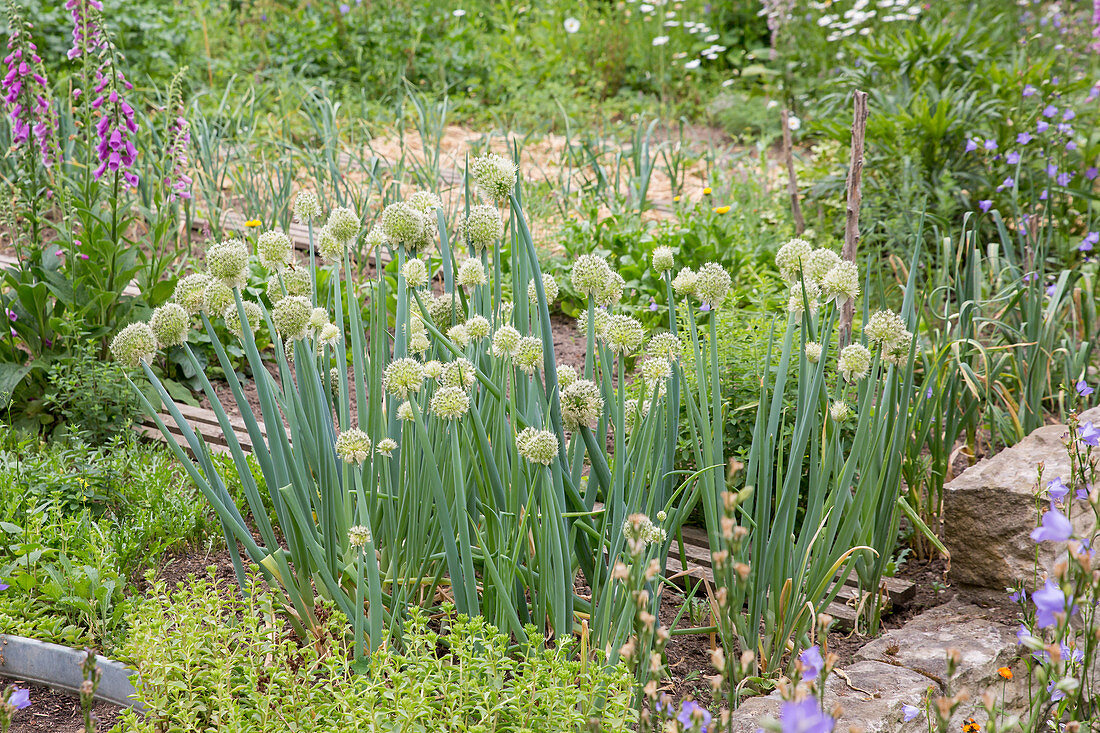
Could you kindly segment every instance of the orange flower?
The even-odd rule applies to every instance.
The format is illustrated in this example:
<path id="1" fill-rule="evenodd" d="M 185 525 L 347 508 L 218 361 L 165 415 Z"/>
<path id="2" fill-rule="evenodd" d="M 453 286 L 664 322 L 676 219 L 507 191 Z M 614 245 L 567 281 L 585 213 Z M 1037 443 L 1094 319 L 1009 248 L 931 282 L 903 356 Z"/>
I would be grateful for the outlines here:
<path id="1" fill-rule="evenodd" d="M 999 675 L 1005 680 L 1013 680 L 1013 674 L 1011 670 L 1007 667 L 1002 667 L 997 670 Z"/>
<path id="2" fill-rule="evenodd" d="M 981 726 L 972 718 L 968 718 L 963 724 L 962 729 L 963 733 L 981 733 Z"/>
<path id="3" fill-rule="evenodd" d="M 262 222 L 258 219 L 252 219 L 244 222 L 244 226 L 252 228 L 261 226 Z"/>
<path id="4" fill-rule="evenodd" d="M 714 208 L 714 212 L 718 214 L 724 214 L 729 212 L 731 207 L 728 205 L 724 205 L 726 206 L 722 206 Z"/>

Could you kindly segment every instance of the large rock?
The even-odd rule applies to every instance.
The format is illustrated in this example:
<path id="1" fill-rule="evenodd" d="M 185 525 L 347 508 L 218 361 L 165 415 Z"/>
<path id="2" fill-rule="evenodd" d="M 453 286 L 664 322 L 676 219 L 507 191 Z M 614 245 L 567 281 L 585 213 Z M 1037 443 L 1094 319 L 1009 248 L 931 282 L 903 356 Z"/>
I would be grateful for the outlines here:
<path id="1" fill-rule="evenodd" d="M 1002 590 L 1032 576 L 1036 544 L 1029 536 L 1037 522 L 1035 493 L 1038 465 L 1044 464 L 1043 483 L 1060 476 L 1069 477 L 1069 461 L 1063 439 L 1067 432 L 1066 425 L 1053 425 L 1037 429 L 1018 444 L 974 465 L 944 487 L 944 542 L 951 553 L 951 577 L 958 583 Z M 1064 548 L 1044 542 L 1040 547 L 1040 564 L 1048 571 Z M 1083 533 L 1091 530 L 1091 512 L 1077 511 L 1074 516 L 1078 530 Z M 1081 414 L 1081 420 L 1100 422 L 1100 407 Z"/>

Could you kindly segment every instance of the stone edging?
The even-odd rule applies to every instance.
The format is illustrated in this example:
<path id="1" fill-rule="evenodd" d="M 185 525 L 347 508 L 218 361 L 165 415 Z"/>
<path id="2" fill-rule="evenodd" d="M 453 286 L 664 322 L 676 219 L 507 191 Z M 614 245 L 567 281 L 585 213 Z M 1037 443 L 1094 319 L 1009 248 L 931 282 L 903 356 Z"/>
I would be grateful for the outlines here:
<path id="1" fill-rule="evenodd" d="M 25 637 L 0 634 L 0 675 L 45 686 L 77 695 L 83 680 L 81 666 L 85 658 L 84 651 Z M 138 673 L 119 662 L 97 655 L 97 666 L 101 673 L 100 683 L 95 697 L 99 700 L 141 711 L 145 708 L 140 701 L 134 699 L 136 692 L 130 678 Z"/>

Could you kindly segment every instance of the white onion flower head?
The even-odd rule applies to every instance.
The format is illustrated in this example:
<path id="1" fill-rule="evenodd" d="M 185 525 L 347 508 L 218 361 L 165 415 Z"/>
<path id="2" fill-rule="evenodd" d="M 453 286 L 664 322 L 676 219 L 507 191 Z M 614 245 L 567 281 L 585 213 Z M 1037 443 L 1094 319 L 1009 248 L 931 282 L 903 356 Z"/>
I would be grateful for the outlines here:
<path id="1" fill-rule="evenodd" d="M 696 272 L 690 267 L 683 267 L 673 279 L 672 284 L 674 291 L 682 297 L 686 297 L 695 295 L 698 276 Z"/>
<path id="2" fill-rule="evenodd" d="M 678 361 L 682 354 L 682 344 L 679 338 L 670 332 L 663 332 L 655 335 L 651 338 L 646 348 L 646 354 L 652 358 L 662 358 L 672 361 Z"/>
<path id="3" fill-rule="evenodd" d="M 864 327 L 864 333 L 869 341 L 882 347 L 884 351 L 888 351 L 894 344 L 902 340 L 908 332 L 900 315 L 892 311 L 880 310 L 871 315 Z"/>
<path id="4" fill-rule="evenodd" d="M 512 160 L 496 154 L 490 153 L 474 159 L 471 163 L 471 174 L 478 188 L 486 198 L 498 204 L 502 204 L 512 192 L 515 187 L 518 176 L 518 169 Z"/>
<path id="5" fill-rule="evenodd" d="M 602 412 L 604 404 L 600 391 L 599 386 L 590 380 L 579 380 L 562 388 L 560 400 L 560 406 L 564 427 L 569 430 L 574 431 L 582 426 L 592 427 Z"/>
<path id="6" fill-rule="evenodd" d="M 324 308 L 316 307 L 311 310 L 309 321 L 309 329 L 317 333 L 326 325 L 330 324 L 329 314 Z"/>
<path id="7" fill-rule="evenodd" d="M 852 262 L 843 259 L 822 278 L 821 289 L 825 300 L 834 302 L 838 307 L 860 295 L 858 267 Z"/>
<path id="8" fill-rule="evenodd" d="M 437 195 L 429 191 L 417 191 L 407 197 L 406 202 L 423 213 L 433 213 L 442 207 L 442 201 Z"/>
<path id="9" fill-rule="evenodd" d="M 445 294 L 438 296 L 433 296 L 428 308 L 428 312 L 433 322 L 441 328 L 452 325 L 465 315 L 462 311 L 461 303 L 453 295 Z"/>
<path id="10" fill-rule="evenodd" d="M 420 354 L 422 356 L 428 351 L 431 345 L 426 332 L 422 331 L 418 331 L 413 333 L 410 337 L 408 345 L 408 350 L 412 353 Z"/>
<path id="11" fill-rule="evenodd" d="M 431 360 L 423 363 L 424 374 L 426 378 L 435 379 L 439 379 L 443 371 L 444 366 L 443 363 L 437 360 Z"/>
<path id="12" fill-rule="evenodd" d="M 577 381 L 578 377 L 576 369 L 572 365 L 563 364 L 557 366 L 556 370 L 559 389 L 564 389 Z"/>
<path id="13" fill-rule="evenodd" d="M 491 330 L 491 323 L 483 316 L 475 314 L 466 321 L 465 326 L 468 335 L 470 339 L 479 341 L 487 337 Z"/>
<path id="14" fill-rule="evenodd" d="M 407 261 L 402 269 L 402 274 L 409 286 L 418 287 L 425 285 L 428 281 L 428 272 L 427 267 L 424 261 L 418 258 L 412 258 Z"/>
<path id="15" fill-rule="evenodd" d="M 663 273 L 672 269 L 674 265 L 674 257 L 673 250 L 667 246 L 659 246 L 654 251 L 652 255 L 652 267 L 659 273 Z"/>
<path id="16" fill-rule="evenodd" d="M 247 282 L 248 274 L 248 248 L 244 241 L 239 239 L 229 239 L 211 245 L 206 252 L 206 259 L 208 270 L 211 276 L 223 282 L 230 288 L 242 286 Z"/>
<path id="17" fill-rule="evenodd" d="M 335 324 L 327 323 L 320 330 L 317 337 L 319 347 L 322 345 L 333 347 L 339 342 L 341 337 L 340 330 Z"/>
<path id="18" fill-rule="evenodd" d="M 811 280 L 795 282 L 791 284 L 788 302 L 788 312 L 793 314 L 802 315 L 807 308 L 812 313 L 818 310 L 818 297 L 821 291 Z"/>
<path id="19" fill-rule="evenodd" d="M 846 381 L 850 382 L 854 379 L 861 379 L 866 376 L 869 371 L 872 358 L 871 352 L 861 344 L 852 344 L 841 350 L 838 358 L 837 367 L 839 372 Z"/>
<path id="20" fill-rule="evenodd" d="M 321 207 L 317 197 L 312 191 L 302 191 L 297 194 L 295 201 L 294 211 L 298 221 L 304 223 L 314 221 L 320 218 L 321 214 Z"/>
<path id="21" fill-rule="evenodd" d="M 500 321 L 506 323 L 512 320 L 512 316 L 514 311 L 514 303 L 510 301 L 505 300 L 500 303 L 499 312 Z"/>
<path id="22" fill-rule="evenodd" d="M 556 301 L 559 293 L 559 288 L 557 283 L 553 276 L 549 274 L 542 274 L 541 278 L 546 299 L 548 306 Z M 537 289 L 535 280 L 532 279 L 528 285 L 528 292 L 529 302 L 534 306 L 537 302 Z"/>
<path id="23" fill-rule="evenodd" d="M 636 399 L 626 400 L 624 407 L 624 423 L 625 433 L 628 435 L 632 433 L 638 419 L 644 419 L 648 414 L 650 403 L 649 401 L 640 401 Z"/>
<path id="24" fill-rule="evenodd" d="M 663 385 L 671 376 L 671 362 L 664 358 L 648 358 L 642 364 L 641 371 L 643 380 L 646 386 L 646 392 L 652 391 L 650 388 L 655 385 Z"/>
<path id="25" fill-rule="evenodd" d="M 291 268 L 283 271 L 280 282 L 279 276 L 274 276 L 269 279 L 266 291 L 269 300 L 274 307 L 284 296 L 284 288 L 287 296 L 309 296 L 311 291 L 311 279 L 307 270 L 303 268 Z"/>
<path id="26" fill-rule="evenodd" d="M 267 269 L 272 271 L 283 269 L 288 263 L 292 261 L 293 245 L 289 237 L 284 232 L 271 230 L 260 234 L 257 240 L 256 251 L 261 264 Z"/>
<path id="27" fill-rule="evenodd" d="M 224 312 L 231 305 L 235 303 L 232 289 L 222 280 L 211 278 L 208 282 L 203 294 L 204 302 L 203 308 L 208 313 L 214 316 Z"/>
<path id="28" fill-rule="evenodd" d="M 211 280 L 210 276 L 204 273 L 194 273 L 178 280 L 173 296 L 174 300 L 184 308 L 189 314 L 196 314 L 203 310 L 205 304 L 204 293 L 207 286 Z"/>
<path id="29" fill-rule="evenodd" d="M 465 287 L 483 286 L 487 284 L 487 278 L 483 265 L 479 260 L 472 258 L 467 258 L 459 265 L 456 281 L 460 286 Z"/>
<path id="30" fill-rule="evenodd" d="M 308 332 L 313 309 L 312 304 L 309 299 L 303 296 L 289 296 L 280 300 L 274 307 L 272 311 L 272 320 L 278 334 L 286 341 L 304 338 Z"/>
<path id="31" fill-rule="evenodd" d="M 821 344 L 815 341 L 807 341 L 804 347 L 804 351 L 807 361 L 814 364 L 818 363 L 820 360 L 823 352 L 823 348 Z"/>
<path id="32" fill-rule="evenodd" d="M 515 364 L 530 377 L 541 367 L 543 361 L 543 344 L 541 339 L 533 336 L 521 337 L 516 347 L 513 359 Z"/>
<path id="33" fill-rule="evenodd" d="M 554 460 L 558 452 L 558 438 L 551 432 L 530 427 L 526 427 L 516 435 L 516 448 L 518 453 L 532 463 L 547 466 Z"/>
<path id="34" fill-rule="evenodd" d="M 258 330 L 263 319 L 262 311 L 259 305 L 252 301 L 244 300 L 242 303 L 250 330 L 254 333 Z M 243 330 L 240 318 L 240 314 L 234 302 L 225 311 L 223 315 L 226 326 L 233 334 L 239 338 L 243 338 Z"/>
<path id="35" fill-rule="evenodd" d="M 180 345 L 186 341 L 188 332 L 190 328 L 190 318 L 186 310 L 178 304 L 170 302 L 154 310 L 149 323 L 156 337 L 158 345 L 161 349 Z"/>
<path id="36" fill-rule="evenodd" d="M 339 435 L 336 441 L 335 450 L 338 457 L 344 462 L 348 464 L 362 465 L 370 456 L 372 448 L 372 441 L 366 433 L 358 428 L 350 428 Z"/>
<path id="37" fill-rule="evenodd" d="M 384 385 L 387 390 L 403 399 L 407 399 L 410 393 L 416 393 L 421 389 L 424 378 L 423 364 L 416 360 L 408 357 L 394 360 L 385 369 L 383 379 Z"/>
<path id="38" fill-rule="evenodd" d="M 128 325 L 113 338 L 110 349 L 115 359 L 132 368 L 138 367 L 142 362 L 150 363 L 154 360 L 157 349 L 157 338 L 151 326 L 146 323 L 137 322 Z"/>
<path id="39" fill-rule="evenodd" d="M 853 412 L 850 406 L 846 403 L 842 401 L 834 401 L 829 408 L 830 415 L 834 421 L 841 423 L 846 421 L 853 416 Z"/>
<path id="40" fill-rule="evenodd" d="M 358 549 L 364 548 L 371 540 L 371 534 L 368 527 L 361 525 L 356 525 L 349 528 L 348 535 L 349 546 Z"/>
<path id="41" fill-rule="evenodd" d="M 666 531 L 656 526 L 646 514 L 637 513 L 629 516 L 624 522 L 622 526 L 623 535 L 633 554 L 639 554 L 647 545 L 663 543 L 667 537 Z"/>
<path id="42" fill-rule="evenodd" d="M 465 324 L 456 324 L 446 331 L 446 335 L 449 340 L 463 350 L 471 340 Z"/>
<path id="43" fill-rule="evenodd" d="M 813 247 L 809 242 L 799 238 L 793 238 L 781 247 L 776 254 L 775 261 L 782 277 L 789 282 L 797 281 L 801 277 L 800 273 L 808 267 Z"/>
<path id="44" fill-rule="evenodd" d="M 406 400 L 398 406 L 397 413 L 397 418 L 402 421 L 413 421 L 415 417 L 410 401 Z"/>
<path id="45" fill-rule="evenodd" d="M 324 224 L 320 229 L 318 233 L 318 241 L 317 246 L 318 252 L 324 262 L 331 264 L 334 263 L 339 264 L 342 260 L 345 249 L 345 245 L 341 244 L 334 235 L 328 224 Z"/>
<path id="46" fill-rule="evenodd" d="M 841 262 L 840 256 L 835 252 L 825 247 L 812 250 L 807 260 L 803 262 L 803 271 L 807 278 L 819 286 L 828 272 Z"/>
<path id="47" fill-rule="evenodd" d="M 611 276 L 611 271 L 606 261 L 594 255 L 586 254 L 577 259 L 572 268 L 571 279 L 574 288 L 578 293 L 590 297 L 598 297 L 603 294 L 607 287 L 607 283 Z"/>
<path id="48" fill-rule="evenodd" d="M 619 355 L 625 355 L 633 352 L 639 348 L 644 339 L 645 333 L 642 324 L 634 318 L 623 315 L 614 315 L 610 317 L 604 338 L 612 352 Z"/>
<path id="49" fill-rule="evenodd" d="M 895 366 L 903 366 L 908 361 L 910 349 L 912 345 L 914 337 L 911 331 L 904 330 L 900 336 L 884 351 L 883 358 L 886 362 Z"/>
<path id="50" fill-rule="evenodd" d="M 377 248 L 389 245 L 390 241 L 382 227 L 381 223 L 376 223 L 368 232 L 364 239 L 367 248 L 367 252 L 372 252 Z"/>
<path id="51" fill-rule="evenodd" d="M 338 394 L 340 390 L 340 382 L 341 384 L 339 369 L 336 367 L 332 367 L 329 372 L 330 388 L 334 396 Z"/>
<path id="52" fill-rule="evenodd" d="M 440 384 L 445 387 L 456 387 L 468 391 L 473 387 L 477 380 L 475 367 L 467 358 L 459 358 L 453 361 L 444 364 L 439 379 Z"/>
<path id="53" fill-rule="evenodd" d="M 353 209 L 346 207 L 337 207 L 331 211 L 325 226 L 344 249 L 356 238 L 361 228 L 361 221 Z"/>
<path id="54" fill-rule="evenodd" d="M 294 342 L 291 340 L 286 340 L 283 345 L 285 358 L 288 365 L 294 365 L 295 361 L 295 355 Z"/>
<path id="55" fill-rule="evenodd" d="M 393 452 L 398 446 L 397 442 L 390 438 L 385 438 L 377 442 L 376 450 L 380 455 L 386 458 L 390 458 Z"/>
<path id="56" fill-rule="evenodd" d="M 460 237 L 465 240 L 474 252 L 479 253 L 487 250 L 492 247 L 494 243 L 502 238 L 504 233 L 504 225 L 499 211 L 491 206 L 480 204 L 470 208 L 469 214 L 461 219 L 459 225 Z"/>
<path id="57" fill-rule="evenodd" d="M 383 211 L 381 219 L 382 230 L 389 241 L 399 245 L 404 245 L 415 249 L 415 245 L 423 238 L 425 221 L 422 213 L 408 203 L 402 202 L 395 202 L 386 207 Z"/>
<path id="58" fill-rule="evenodd" d="M 594 313 L 593 323 L 594 327 L 594 335 L 599 339 L 606 339 L 611 324 L 612 316 L 606 309 L 597 309 Z"/>
<path id="59" fill-rule="evenodd" d="M 694 295 L 702 301 L 716 309 L 722 305 L 731 285 L 731 278 L 729 274 L 722 266 L 715 262 L 708 262 L 699 269 L 694 286 Z"/>
<path id="60" fill-rule="evenodd" d="M 447 420 L 459 419 L 468 412 L 470 405 L 469 395 L 465 390 L 459 387 L 442 387 L 433 396 L 430 402 L 430 408 L 433 414 L 442 419 Z"/>
<path id="61" fill-rule="evenodd" d="M 618 304 L 621 300 L 625 283 L 624 279 L 616 272 L 610 270 L 604 289 L 597 295 L 597 304 L 604 307 L 608 307 Z"/>
<path id="62" fill-rule="evenodd" d="M 521 335 L 517 329 L 510 325 L 504 325 L 495 332 L 492 339 L 491 349 L 494 356 L 501 358 L 512 357 L 516 350 L 521 339 Z"/>

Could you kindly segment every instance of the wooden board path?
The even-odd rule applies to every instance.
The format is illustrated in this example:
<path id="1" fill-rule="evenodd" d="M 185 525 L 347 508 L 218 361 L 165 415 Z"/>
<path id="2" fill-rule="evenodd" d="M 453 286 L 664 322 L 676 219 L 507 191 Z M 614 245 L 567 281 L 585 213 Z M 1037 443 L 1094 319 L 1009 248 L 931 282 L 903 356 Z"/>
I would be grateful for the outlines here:
<path id="1" fill-rule="evenodd" d="M 667 572 L 680 587 L 684 588 L 701 582 L 713 585 L 714 581 L 709 543 L 704 529 L 687 526 L 682 529 L 685 557 L 681 557 L 679 543 L 672 541 L 667 564 Z M 230 450 L 228 441 L 219 424 L 213 410 L 185 405 L 177 405 L 180 412 L 213 453 L 229 454 Z M 837 599 L 825 609 L 844 628 L 854 628 L 857 617 L 856 608 L 860 594 L 855 578 L 848 578 L 837 594 Z M 883 586 L 892 606 L 904 604 L 913 599 L 917 589 L 912 583 L 895 578 L 883 578 Z M 251 450 L 252 442 L 243 421 L 231 416 L 229 421 L 244 450 Z M 150 416 L 134 428 L 144 436 L 160 440 L 165 438 Z M 186 446 L 182 434 L 169 415 L 161 413 L 160 417 L 174 437 Z M 265 427 L 261 422 L 260 429 L 266 435 Z"/>

